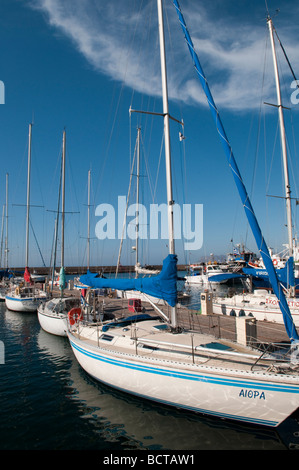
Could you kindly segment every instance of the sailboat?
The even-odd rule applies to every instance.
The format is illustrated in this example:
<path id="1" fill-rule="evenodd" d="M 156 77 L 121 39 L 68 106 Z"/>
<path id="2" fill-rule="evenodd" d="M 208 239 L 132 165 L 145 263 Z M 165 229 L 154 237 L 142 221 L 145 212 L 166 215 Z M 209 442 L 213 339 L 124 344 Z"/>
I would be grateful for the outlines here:
<path id="1" fill-rule="evenodd" d="M 46 292 L 36 287 L 31 276 L 28 268 L 29 254 L 29 225 L 30 203 L 30 187 L 31 165 L 31 150 L 32 128 L 32 123 L 29 127 L 28 161 L 27 186 L 27 202 L 26 225 L 26 257 L 24 277 L 24 282 L 19 285 L 14 289 L 8 292 L 5 298 L 6 307 L 10 310 L 21 312 L 35 312 L 41 302 L 45 302 L 48 296 L 47 296 Z"/>
<path id="2" fill-rule="evenodd" d="M 61 294 L 59 297 L 54 297 L 47 302 L 40 305 L 37 312 L 39 322 L 43 330 L 51 334 L 59 336 L 66 336 L 68 313 L 70 310 L 75 315 L 81 316 L 80 300 L 76 297 L 64 297 L 63 293 L 66 285 L 66 281 L 64 265 L 64 231 L 65 209 L 65 166 L 66 144 L 66 133 L 64 130 L 63 135 L 62 167 L 62 211 L 61 234 L 61 267 L 59 275 L 59 287 Z"/>
<path id="3" fill-rule="evenodd" d="M 281 149 L 283 161 L 285 188 L 285 194 L 287 218 L 288 240 L 288 258 L 283 268 L 278 268 L 278 264 L 277 257 L 273 256 L 270 250 L 268 266 L 262 256 L 263 269 L 251 267 L 242 269 L 244 273 L 266 281 L 271 287 L 271 277 L 268 269 L 269 263 L 275 267 L 276 274 L 280 283 L 286 291 L 288 306 L 292 315 L 295 325 L 299 327 L 299 299 L 295 297 L 296 285 L 296 280 L 294 272 L 294 249 L 293 228 L 291 208 L 291 191 L 290 187 L 287 150 L 285 131 L 283 108 L 280 89 L 280 81 L 278 69 L 274 38 L 274 26 L 271 17 L 269 15 L 267 21 L 269 30 L 273 61 L 275 79 L 276 85 L 277 105 L 279 116 Z M 237 294 L 228 298 L 215 297 L 213 301 L 213 312 L 217 314 L 234 315 L 238 316 L 241 315 L 252 316 L 259 320 L 264 320 L 279 323 L 284 323 L 284 319 L 280 309 L 280 297 L 271 292 L 267 289 L 256 289 L 252 292 L 248 292 L 241 294 Z"/>
<path id="4" fill-rule="evenodd" d="M 216 284 L 226 283 L 228 279 L 226 276 L 223 280 L 218 281 L 219 277 L 216 276 L 222 276 L 225 272 L 222 267 L 212 264 L 202 265 L 202 264 L 195 267 L 191 267 L 187 276 L 185 276 L 186 282 L 187 284 L 209 285 L 210 281 L 214 283 L 214 278 Z"/>
<path id="5" fill-rule="evenodd" d="M 176 292 L 177 258 L 175 252 L 173 225 L 172 175 L 169 130 L 170 113 L 169 115 L 162 0 L 157 0 L 159 27 L 163 105 L 169 232 L 169 252 L 160 274 L 147 279 L 123 280 L 123 288 L 141 290 L 163 296 L 170 306 L 169 318 L 161 320 L 135 315 L 131 318 L 96 325 L 78 321 L 69 326 L 68 335 L 73 352 L 83 369 L 95 379 L 115 388 L 140 397 L 175 407 L 216 417 L 273 427 L 277 426 L 299 407 L 298 336 L 286 304 L 282 302 L 286 319 L 286 328 L 290 338 L 290 344 L 284 355 L 271 355 L 249 346 L 222 340 L 216 340 L 213 336 L 180 330 L 177 317 Z M 217 109 L 210 92 L 187 29 L 178 2 L 173 0 L 198 74 L 203 81 L 203 86 L 222 138 L 228 143 Z M 246 196 L 245 209 L 259 237 L 260 231 L 232 153 L 229 147 L 228 157 L 240 184 L 240 197 Z M 101 279 L 83 276 L 83 280 L 97 286 Z M 240 323 L 244 329 L 248 319 L 239 318 Z M 111 284 L 120 286 L 120 280 L 113 279 Z M 263 242 L 263 254 L 267 253 L 267 248 Z M 274 278 L 275 290 L 280 287 Z M 287 359 L 290 350 L 292 363 Z"/>

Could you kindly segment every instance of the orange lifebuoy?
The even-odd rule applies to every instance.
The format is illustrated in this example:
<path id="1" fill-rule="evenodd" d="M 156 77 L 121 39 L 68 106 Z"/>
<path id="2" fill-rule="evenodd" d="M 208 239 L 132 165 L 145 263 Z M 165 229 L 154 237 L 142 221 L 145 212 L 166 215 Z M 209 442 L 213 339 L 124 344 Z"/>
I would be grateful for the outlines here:
<path id="1" fill-rule="evenodd" d="M 81 309 L 80 307 L 78 308 L 73 308 L 68 312 L 68 316 L 70 324 L 73 325 L 77 322 L 83 320 L 83 314 Z"/>

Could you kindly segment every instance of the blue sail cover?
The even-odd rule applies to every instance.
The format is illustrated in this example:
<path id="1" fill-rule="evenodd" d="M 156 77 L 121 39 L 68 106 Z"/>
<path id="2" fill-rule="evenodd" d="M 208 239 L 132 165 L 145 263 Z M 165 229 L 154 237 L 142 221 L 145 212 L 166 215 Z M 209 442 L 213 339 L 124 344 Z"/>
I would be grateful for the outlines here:
<path id="1" fill-rule="evenodd" d="M 276 273 L 277 277 L 282 284 L 287 288 L 291 285 L 291 286 L 295 286 L 299 284 L 299 279 L 295 279 L 293 267 L 293 257 L 290 257 L 287 261 L 285 267 L 280 269 L 276 269 Z M 266 269 L 258 268 L 248 267 L 242 269 L 245 274 L 253 277 L 259 279 L 265 280 L 265 281 L 269 280 L 269 276 Z"/>
<path id="2" fill-rule="evenodd" d="M 1 270 L 0 273 L 0 279 L 5 278 L 12 278 L 13 276 L 13 274 L 7 269 L 3 270 Z"/>
<path id="3" fill-rule="evenodd" d="M 146 294 L 160 299 L 164 299 L 170 306 L 175 307 L 177 300 L 177 255 L 169 254 L 164 260 L 162 270 L 158 275 L 146 278 L 142 278 L 132 279 L 128 278 L 124 279 L 118 279 L 100 278 L 97 274 L 88 272 L 80 277 L 80 282 L 88 286 L 95 288 L 111 288 L 125 291 L 128 290 L 133 290 L 142 292 Z"/>
<path id="4" fill-rule="evenodd" d="M 177 0 L 173 0 L 179 19 L 192 59 L 195 68 L 202 86 L 204 92 L 205 92 L 212 115 L 231 170 L 250 226 L 260 252 L 272 286 L 273 290 L 279 301 L 280 307 L 282 314 L 286 331 L 291 341 L 298 341 L 299 337 L 284 294 L 281 286 L 279 282 L 267 247 L 253 209 L 248 195 L 236 162 L 232 150 L 221 121 L 219 113 L 214 101 L 207 81 L 197 55 L 194 49 L 193 43 L 187 28 Z"/>

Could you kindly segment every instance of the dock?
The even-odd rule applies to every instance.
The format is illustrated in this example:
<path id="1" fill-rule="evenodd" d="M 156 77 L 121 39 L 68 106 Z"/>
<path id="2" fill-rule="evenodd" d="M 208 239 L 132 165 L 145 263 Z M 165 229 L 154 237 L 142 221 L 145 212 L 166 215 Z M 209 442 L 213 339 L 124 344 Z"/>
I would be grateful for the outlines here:
<path id="1" fill-rule="evenodd" d="M 205 315 L 198 310 L 189 309 L 186 305 L 179 304 L 177 310 L 178 326 L 182 329 L 206 334 L 210 334 L 218 338 L 236 341 L 236 317 L 215 314 Z M 256 321 L 256 338 L 259 343 L 288 343 L 289 339 L 283 324 L 264 321 Z M 116 319 L 127 316 L 132 315 L 128 308 L 128 299 L 121 299 L 113 296 L 106 295 L 104 296 L 98 296 L 98 301 L 102 306 L 103 311 L 107 314 L 113 315 Z M 142 301 L 142 312 L 152 316 L 157 316 L 158 312 L 154 309 L 150 303 Z M 80 297 L 81 293 L 78 289 L 66 289 L 63 296 L 76 296 Z M 166 305 L 158 305 L 159 309 L 169 318 L 170 314 L 170 307 Z M 53 296 L 59 296 L 60 292 L 58 288 L 53 290 Z"/>

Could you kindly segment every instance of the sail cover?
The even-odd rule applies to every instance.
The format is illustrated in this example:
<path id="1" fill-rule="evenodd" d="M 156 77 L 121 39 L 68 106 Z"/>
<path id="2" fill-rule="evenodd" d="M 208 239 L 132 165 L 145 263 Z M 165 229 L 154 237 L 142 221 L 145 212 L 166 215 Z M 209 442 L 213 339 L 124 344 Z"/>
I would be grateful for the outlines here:
<path id="1" fill-rule="evenodd" d="M 170 306 L 175 307 L 177 300 L 177 256 L 173 254 L 169 254 L 164 260 L 162 270 L 158 275 L 145 278 L 129 279 L 131 278 L 121 279 L 115 279 L 101 278 L 96 274 L 89 271 L 80 277 L 80 281 L 81 283 L 94 288 L 108 288 L 122 290 L 124 291 L 131 290 L 139 291 L 154 297 L 165 300 Z"/>
<path id="2" fill-rule="evenodd" d="M 64 267 L 61 267 L 59 277 L 59 288 L 60 290 L 64 290 L 66 285 L 66 277 Z"/>
<path id="3" fill-rule="evenodd" d="M 287 288 L 291 285 L 297 285 L 299 279 L 295 279 L 293 265 L 293 257 L 290 257 L 287 261 L 285 267 L 280 269 L 276 269 L 276 273 L 277 277 L 282 284 Z M 269 276 L 266 269 L 258 268 L 248 267 L 243 269 L 244 274 L 248 275 L 264 280 L 269 280 Z"/>

